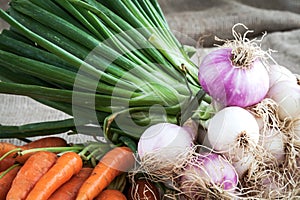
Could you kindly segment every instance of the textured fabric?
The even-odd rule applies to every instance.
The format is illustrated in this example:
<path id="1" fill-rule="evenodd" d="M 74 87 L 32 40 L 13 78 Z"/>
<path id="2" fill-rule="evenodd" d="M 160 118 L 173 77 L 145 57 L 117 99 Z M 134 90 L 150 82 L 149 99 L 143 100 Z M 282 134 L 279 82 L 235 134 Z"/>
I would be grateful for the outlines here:
<path id="1" fill-rule="evenodd" d="M 300 0 L 222 0 L 158 0 L 161 6 L 171 29 L 177 37 L 183 44 L 192 45 L 198 48 L 197 54 L 192 58 L 197 64 L 205 54 L 210 51 L 216 41 L 214 41 L 214 36 L 225 39 L 232 39 L 231 29 L 234 24 L 239 23 L 243 23 L 250 29 L 254 30 L 253 36 L 260 37 L 265 30 L 268 34 L 263 41 L 262 47 L 265 49 L 272 49 L 278 52 L 271 54 L 278 63 L 287 67 L 295 73 L 300 74 Z M 31 99 L 26 97 L 0 94 L 0 124 L 16 125 L 34 122 L 67 118 L 70 117 L 63 113 L 38 103 Z M 73 142 L 80 142 L 91 139 L 84 136 L 68 136 L 64 134 L 62 136 Z M 5 8 L 8 6 L 7 1 L 0 1 L 1 8 Z M 8 25 L 0 21 L 0 30 Z M 19 144 L 19 140 L 8 140 Z"/>
<path id="2" fill-rule="evenodd" d="M 213 39 L 216 36 L 223 39 L 232 39 L 231 29 L 234 24 L 239 23 L 245 24 L 249 29 L 254 30 L 252 37 L 261 37 L 263 31 L 268 33 L 262 43 L 263 49 L 271 49 L 278 52 L 271 55 L 278 63 L 285 66 L 290 69 L 295 73 L 300 74 L 300 17 L 300 0 L 277 0 L 273 1 L 265 0 L 178 0 L 159 0 L 171 29 L 182 43 L 185 44 L 207 48 L 205 49 L 201 48 L 199 56 L 203 56 L 205 52 L 217 42 Z"/>

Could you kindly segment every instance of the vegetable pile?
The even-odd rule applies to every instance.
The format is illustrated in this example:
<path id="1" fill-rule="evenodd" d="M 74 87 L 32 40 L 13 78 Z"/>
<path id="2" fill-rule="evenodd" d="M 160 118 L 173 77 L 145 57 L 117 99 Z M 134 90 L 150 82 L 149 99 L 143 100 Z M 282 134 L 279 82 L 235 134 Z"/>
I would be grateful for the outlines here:
<path id="1" fill-rule="evenodd" d="M 0 199 L 38 199 L 42 200 L 55 199 L 64 199 L 69 200 L 76 199 L 81 200 L 106 199 L 115 197 L 115 199 L 126 199 L 125 195 L 121 193 L 126 183 L 123 174 L 133 167 L 135 162 L 134 156 L 131 149 L 127 147 L 116 147 L 112 148 L 108 145 L 104 146 L 100 144 L 78 145 L 67 144 L 64 139 L 57 137 L 45 137 L 19 147 L 13 145 L 9 143 L 1 142 L 0 163 L 2 169 L 0 175 L 0 183 L 1 187 L 0 194 Z M 88 158 L 92 155 L 96 159 L 91 149 L 98 151 L 97 155 L 103 155 L 100 160 L 94 160 Z M 10 163 L 4 162 L 5 159 L 13 159 Z M 60 145 L 57 141 L 66 143 Z M 118 180 L 117 185 L 113 180 Z"/>
<path id="2" fill-rule="evenodd" d="M 17 138 L 22 140 L 39 135 L 44 138 L 20 147 L 7 143 L 1 143 L 0 163 L 1 179 L 1 197 L 9 199 L 144 199 L 287 199 L 300 197 L 300 94 L 299 79 L 285 67 L 279 65 L 271 57 L 271 50 L 263 51 L 260 46 L 261 39 L 247 39 L 248 34 L 252 32 L 243 24 L 237 24 L 232 27 L 233 40 L 215 39 L 224 44 L 204 57 L 200 65 L 196 66 L 190 59 L 192 52 L 179 43 L 172 33 L 156 0 L 112 0 L 11 0 L 8 11 L 0 10 L 0 16 L 12 26 L 0 34 L 0 93 L 23 95 L 73 116 L 69 119 L 13 126 L 0 125 L 0 138 Z M 66 132 L 70 134 L 83 134 L 95 136 L 95 140 L 84 144 L 69 144 L 61 138 L 46 136 Z M 237 27 L 245 30 L 243 34 L 238 32 Z M 50 139 L 56 142 L 49 144 Z M 48 143 L 40 143 L 44 139 Z"/>
<path id="3" fill-rule="evenodd" d="M 138 144 L 138 151 L 140 159 L 140 166 L 133 174 L 145 171 L 149 179 L 162 182 L 178 192 L 168 194 L 171 198 L 204 199 L 291 199 L 300 197 L 300 140 L 298 130 L 300 115 L 299 111 L 300 93 L 299 81 L 296 75 L 283 66 L 278 65 L 271 57 L 270 52 L 261 50 L 258 39 L 249 40 L 245 37 L 250 32 L 244 24 L 237 24 L 232 28 L 234 40 L 222 40 L 225 44 L 204 57 L 199 67 L 199 81 L 205 90 L 212 98 L 212 103 L 214 111 L 208 120 L 198 120 L 199 125 L 202 129 L 193 134 L 190 122 L 190 129 L 183 125 L 175 128 L 173 124 L 160 123 L 149 128 L 143 133 Z M 247 31 L 242 35 L 234 29 L 240 25 Z M 173 133 L 171 139 L 169 131 Z"/>

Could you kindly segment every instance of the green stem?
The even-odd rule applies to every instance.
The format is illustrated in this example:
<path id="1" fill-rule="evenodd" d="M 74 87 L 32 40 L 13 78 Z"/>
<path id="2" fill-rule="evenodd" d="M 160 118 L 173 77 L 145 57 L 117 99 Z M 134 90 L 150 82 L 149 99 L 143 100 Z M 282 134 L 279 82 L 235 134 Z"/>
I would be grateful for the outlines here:
<path id="1" fill-rule="evenodd" d="M 66 147 L 49 147 L 35 148 L 24 150 L 19 152 L 19 155 L 24 155 L 29 153 L 33 153 L 41 151 L 48 151 L 58 153 L 60 153 L 68 151 L 80 152 L 84 147 L 82 144 L 82 146 L 76 145 L 78 146 Z"/>
<path id="2" fill-rule="evenodd" d="M 16 167 L 20 166 L 20 164 L 15 164 L 9 167 L 9 168 L 2 172 L 1 171 L 0 177 L 0 181 L 1 179 L 2 178 L 13 169 Z"/>
<path id="3" fill-rule="evenodd" d="M 49 135 L 67 132 L 74 129 L 75 128 L 74 121 L 73 119 L 64 119 L 66 120 L 49 121 L 45 122 L 41 122 L 16 126 L 6 126 L 0 125 L 0 138 L 23 138 L 36 136 L 41 135 Z"/>
<path id="4" fill-rule="evenodd" d="M 22 149 L 20 148 L 16 148 L 14 149 L 13 149 L 7 152 L 0 157 L 0 161 L 1 161 L 11 154 L 14 153 L 22 151 Z"/>
<path id="5" fill-rule="evenodd" d="M 4 11 L 0 9 L 0 17 L 1 17 L 11 25 L 17 29 L 23 34 L 30 39 L 46 49 L 64 59 L 75 66 L 80 67 L 81 70 L 95 77 L 96 78 L 102 77 L 102 79 L 106 78 L 110 79 L 114 77 L 108 77 L 108 74 L 105 73 L 98 70 L 86 63 L 60 47 L 46 40 L 37 34 L 28 29 L 18 22 Z M 114 82 L 118 82 L 118 78 L 114 78 Z M 112 81 L 107 81 L 110 82 Z"/>

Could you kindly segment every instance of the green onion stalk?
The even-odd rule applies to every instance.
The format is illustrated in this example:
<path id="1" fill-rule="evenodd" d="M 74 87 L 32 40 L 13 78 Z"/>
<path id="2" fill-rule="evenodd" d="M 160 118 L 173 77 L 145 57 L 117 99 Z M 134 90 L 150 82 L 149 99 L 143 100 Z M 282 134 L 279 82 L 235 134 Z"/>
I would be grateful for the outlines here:
<path id="1" fill-rule="evenodd" d="M 133 145 L 139 138 L 145 129 L 151 125 L 162 122 L 167 122 L 181 125 L 188 119 L 205 120 L 210 117 L 207 113 L 210 103 L 210 98 L 202 89 L 198 82 L 198 68 L 190 59 L 189 54 L 184 46 L 179 43 L 168 26 L 157 0 L 111 0 L 11 0 L 9 10 L 0 10 L 0 17 L 10 24 L 9 30 L 3 30 L 0 36 L 0 93 L 22 95 L 30 97 L 41 103 L 64 112 L 72 117 L 68 119 L 55 121 L 48 121 L 17 126 L 0 126 L 0 138 L 23 138 L 35 136 L 40 136 L 65 132 L 102 136 L 116 144 Z"/>

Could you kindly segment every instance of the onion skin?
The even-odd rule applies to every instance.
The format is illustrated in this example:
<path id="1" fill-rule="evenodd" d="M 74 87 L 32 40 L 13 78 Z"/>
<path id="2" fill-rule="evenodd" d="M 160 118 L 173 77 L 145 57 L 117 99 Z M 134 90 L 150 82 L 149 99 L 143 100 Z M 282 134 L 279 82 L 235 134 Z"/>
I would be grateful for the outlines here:
<path id="1" fill-rule="evenodd" d="M 263 146 L 265 150 L 272 154 L 276 159 L 279 164 L 283 163 L 285 160 L 285 149 L 284 138 L 284 134 L 279 131 L 281 130 L 273 130 L 269 128 L 270 129 L 267 129 L 262 139 Z"/>
<path id="2" fill-rule="evenodd" d="M 130 187 L 127 194 L 128 200 L 160 200 L 160 193 L 157 187 L 149 180 L 143 179 L 141 179 L 134 182 Z"/>
<path id="3" fill-rule="evenodd" d="M 250 153 L 249 153 L 239 160 L 234 162 L 232 162 L 232 164 L 234 167 L 237 173 L 240 178 L 243 178 L 247 172 L 251 167 L 251 166 L 255 161 L 254 155 Z"/>
<path id="4" fill-rule="evenodd" d="M 183 127 L 174 124 L 168 123 L 160 123 L 151 126 L 145 130 L 140 139 L 138 143 L 138 153 L 141 159 L 147 154 L 152 153 L 156 153 L 158 158 L 161 160 L 174 160 L 176 163 L 177 156 L 182 153 L 186 152 L 186 149 L 191 147 L 193 144 L 193 139 L 189 131 Z"/>
<path id="5" fill-rule="evenodd" d="M 207 133 L 209 142 L 214 149 L 218 151 L 225 152 L 229 152 L 233 150 L 234 156 L 242 155 L 246 152 L 243 151 L 251 151 L 259 141 L 259 127 L 256 120 L 252 114 L 246 110 L 240 107 L 233 106 L 231 107 L 227 107 L 216 113 L 211 119 L 209 124 Z M 242 143 L 238 142 L 241 138 Z"/>
<path id="6" fill-rule="evenodd" d="M 272 86 L 268 92 L 267 97 L 268 97 L 274 100 L 278 105 L 278 113 L 279 117 L 281 120 L 290 119 L 295 119 L 300 117 L 300 86 L 297 84 L 293 82 L 289 81 L 281 81 L 276 83 Z"/>
<path id="7" fill-rule="evenodd" d="M 266 95 L 268 91 L 269 87 L 269 77 L 268 72 L 262 62 L 257 58 L 249 67 L 234 66 L 231 61 L 232 53 L 232 48 L 222 48 L 216 50 L 205 56 L 199 68 L 198 78 L 200 84 L 207 93 L 216 101 L 224 107 L 229 106 L 234 106 L 245 107 L 253 105 L 261 101 Z"/>
<path id="8" fill-rule="evenodd" d="M 279 65 L 272 65 L 270 66 L 269 75 L 269 82 L 270 88 L 275 84 L 281 81 L 290 81 L 294 83 L 297 83 L 297 79 L 296 77 L 290 70 L 283 66 Z"/>
<path id="9" fill-rule="evenodd" d="M 205 194 L 208 191 L 214 191 L 213 187 L 214 188 L 219 191 L 234 191 L 237 186 L 238 182 L 238 174 L 234 168 L 222 155 L 214 153 L 204 153 L 195 155 L 188 163 L 181 174 L 182 176 L 180 180 L 180 187 L 184 194 L 194 199 L 203 199 L 200 194 L 204 192 Z"/>

